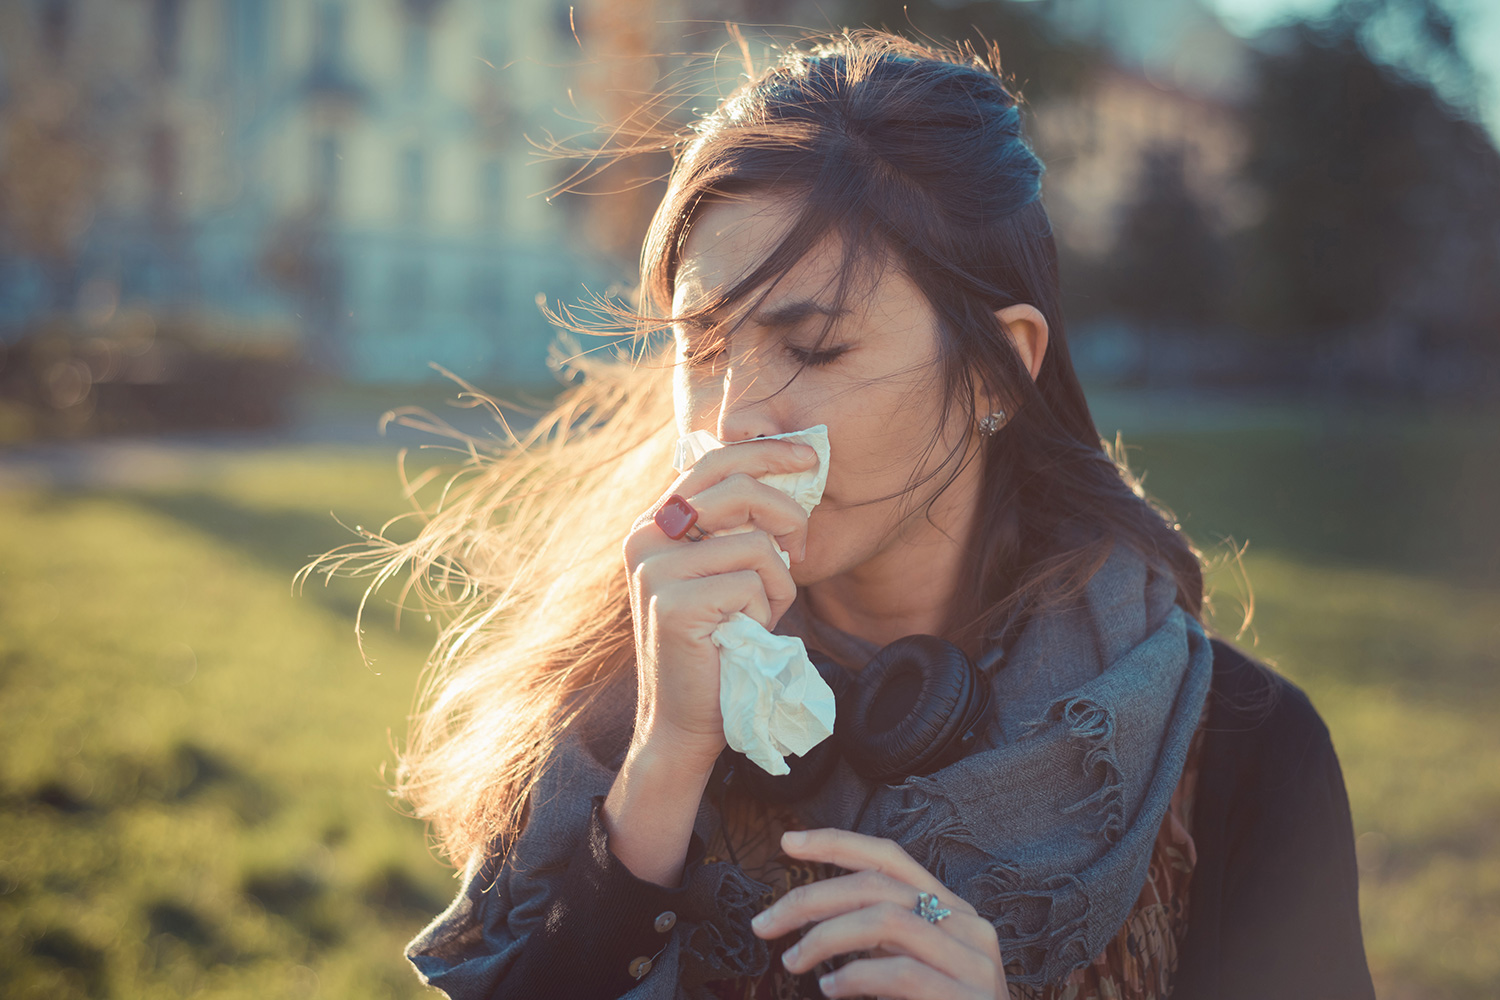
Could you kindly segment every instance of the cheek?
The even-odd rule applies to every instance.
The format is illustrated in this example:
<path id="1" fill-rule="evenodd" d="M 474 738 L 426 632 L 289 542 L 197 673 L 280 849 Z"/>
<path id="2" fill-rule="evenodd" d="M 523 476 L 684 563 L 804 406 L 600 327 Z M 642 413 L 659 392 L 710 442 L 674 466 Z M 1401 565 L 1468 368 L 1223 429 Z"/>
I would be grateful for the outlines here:
<path id="1" fill-rule="evenodd" d="M 710 392 L 703 379 L 691 376 L 684 365 L 678 364 L 673 373 L 673 397 L 674 409 L 679 435 L 684 435 L 698 429 L 716 430 L 716 412 L 720 399 L 716 393 Z"/>
<path id="2" fill-rule="evenodd" d="M 673 396 L 673 407 L 679 436 L 683 436 L 691 431 L 691 395 L 685 379 L 680 374 L 681 368 L 680 364 L 674 370 L 672 382 Z"/>
<path id="3" fill-rule="evenodd" d="M 920 401 L 913 401 L 909 395 L 873 390 L 860 393 L 850 393 L 841 401 L 849 403 L 824 421 L 829 424 L 832 459 L 829 478 L 829 491 L 836 497 L 847 502 L 869 501 L 902 489 L 910 480 L 934 434 L 935 422 Z"/>
<path id="4" fill-rule="evenodd" d="M 818 506 L 809 519 L 806 559 L 789 567 L 793 581 L 799 587 L 814 584 L 847 571 L 859 565 L 880 549 L 882 542 L 878 518 L 871 519 L 871 507 L 843 508 Z"/>

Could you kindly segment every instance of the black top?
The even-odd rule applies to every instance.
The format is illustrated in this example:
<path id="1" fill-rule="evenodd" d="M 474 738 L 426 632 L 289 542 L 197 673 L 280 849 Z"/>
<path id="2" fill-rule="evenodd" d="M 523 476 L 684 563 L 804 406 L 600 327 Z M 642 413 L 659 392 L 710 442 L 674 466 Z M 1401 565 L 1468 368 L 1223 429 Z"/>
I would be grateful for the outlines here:
<path id="1" fill-rule="evenodd" d="M 1324 722 L 1299 688 L 1221 640 L 1215 639 L 1212 685 L 1191 828 L 1198 856 L 1191 880 L 1187 931 L 1171 995 L 1175 1000 L 1374 1000 L 1358 915 L 1358 878 L 1349 805 L 1338 761 Z M 571 862 L 561 890 L 549 903 L 548 919 L 533 932 L 494 999 L 565 996 L 579 1000 L 614 1000 L 635 987 L 645 959 L 659 954 L 679 912 L 685 917 L 702 907 L 685 886 L 673 890 L 636 877 L 611 853 L 600 813 L 605 795 L 596 795 L 587 836 Z M 700 861 L 707 847 L 694 832 L 686 861 L 688 871 Z"/>

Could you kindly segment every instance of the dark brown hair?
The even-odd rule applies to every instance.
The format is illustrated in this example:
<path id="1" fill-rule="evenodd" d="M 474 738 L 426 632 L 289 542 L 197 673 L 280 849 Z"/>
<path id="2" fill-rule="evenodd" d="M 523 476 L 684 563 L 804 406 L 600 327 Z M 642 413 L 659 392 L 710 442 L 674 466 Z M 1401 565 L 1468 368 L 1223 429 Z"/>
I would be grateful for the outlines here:
<path id="1" fill-rule="evenodd" d="M 960 592 L 970 598 L 968 606 L 951 609 L 949 631 L 962 641 L 993 630 L 1024 606 L 1035 613 L 1076 598 L 1116 542 L 1132 546 L 1177 581 L 1179 605 L 1201 619 L 1204 584 L 1199 554 L 1177 526 L 1151 504 L 1100 439 L 1072 365 L 1060 305 L 1058 259 L 1050 223 L 1040 199 L 1042 164 L 1022 135 L 1020 104 L 1004 83 L 993 55 L 938 50 L 884 32 L 847 32 L 786 53 L 778 64 L 741 86 L 698 124 L 676 161 L 665 197 L 652 222 L 641 259 L 644 300 L 666 319 L 682 322 L 725 313 L 765 291 L 831 232 L 839 235 L 845 257 L 836 295 L 849 295 L 855 271 L 876 256 L 898 267 L 921 291 L 938 318 L 946 406 L 965 406 L 970 421 L 978 387 L 1012 418 L 984 447 L 982 509 Z M 721 199 L 770 192 L 801 207 L 780 245 L 738 283 L 687 316 L 668 316 L 681 252 L 701 207 Z M 995 313 L 1017 302 L 1033 305 L 1049 323 L 1049 343 L 1035 383 Z M 943 466 L 954 477 L 965 457 L 955 452 Z"/>

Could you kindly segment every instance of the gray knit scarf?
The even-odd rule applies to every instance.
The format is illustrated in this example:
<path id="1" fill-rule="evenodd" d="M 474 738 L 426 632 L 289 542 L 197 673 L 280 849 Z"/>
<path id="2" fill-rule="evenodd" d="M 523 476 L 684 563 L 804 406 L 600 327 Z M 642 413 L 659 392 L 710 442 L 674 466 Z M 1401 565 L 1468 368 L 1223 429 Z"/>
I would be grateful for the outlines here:
<path id="1" fill-rule="evenodd" d="M 992 680 L 995 710 L 990 729 L 967 757 L 930 775 L 874 788 L 841 760 L 825 787 L 793 807 L 807 827 L 836 826 L 872 835 L 891 838 L 995 925 L 1011 983 L 1036 989 L 1057 983 L 1098 956 L 1123 924 L 1144 885 L 1155 840 L 1179 778 L 1211 681 L 1212 651 L 1203 627 L 1176 604 L 1177 581 L 1118 543 L 1076 607 L 1031 617 L 1003 645 L 996 636 L 977 662 Z M 607 793 L 628 738 L 634 698 L 602 699 L 613 720 L 600 716 L 594 738 L 566 741 L 533 797 L 532 818 L 514 850 L 474 858 L 455 903 L 409 946 L 407 953 L 427 981 L 456 997 L 483 996 L 543 915 L 558 863 L 571 854 L 588 822 L 590 795 Z M 698 922 L 683 920 L 648 975 L 627 995 L 633 1000 L 677 1000 L 697 994 L 681 985 L 725 977 L 760 975 L 769 965 L 768 949 L 748 926 L 770 888 L 725 860 L 691 870 L 689 884 L 709 901 Z M 812 620 L 799 600 L 778 626 L 848 664 L 868 659 L 876 647 Z M 705 798 L 694 830 L 707 841 L 721 820 Z M 601 754 L 598 732 L 611 749 Z"/>

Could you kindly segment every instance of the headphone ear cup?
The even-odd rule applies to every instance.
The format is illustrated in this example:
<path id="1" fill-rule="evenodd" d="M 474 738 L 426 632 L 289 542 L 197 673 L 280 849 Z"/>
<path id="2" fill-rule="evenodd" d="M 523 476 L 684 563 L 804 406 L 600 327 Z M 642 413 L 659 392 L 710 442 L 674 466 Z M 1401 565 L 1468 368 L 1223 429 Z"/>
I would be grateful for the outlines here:
<path id="1" fill-rule="evenodd" d="M 837 702 L 842 704 L 854 693 L 856 685 L 854 679 L 849 672 L 829 656 L 819 650 L 808 648 L 807 653 L 810 660 L 833 692 Z"/>
<path id="2" fill-rule="evenodd" d="M 766 802 L 789 803 L 805 798 L 822 786 L 832 774 L 840 755 L 840 727 L 836 718 L 835 732 L 801 756 L 789 755 L 786 759 L 790 771 L 783 775 L 771 775 L 742 753 L 726 747 L 725 754 L 734 767 L 734 783 L 744 788 L 757 798 Z M 809 658 L 834 693 L 836 702 L 836 717 L 843 717 L 849 703 L 853 687 L 852 679 L 844 668 L 821 652 L 808 649 Z"/>
<path id="3" fill-rule="evenodd" d="M 961 758 L 976 741 L 990 710 L 990 686 L 960 648 L 940 638 L 927 635 L 906 636 L 881 649 L 861 673 L 842 735 L 842 749 L 854 770 L 870 780 L 891 784 L 912 775 L 927 775 Z"/>

